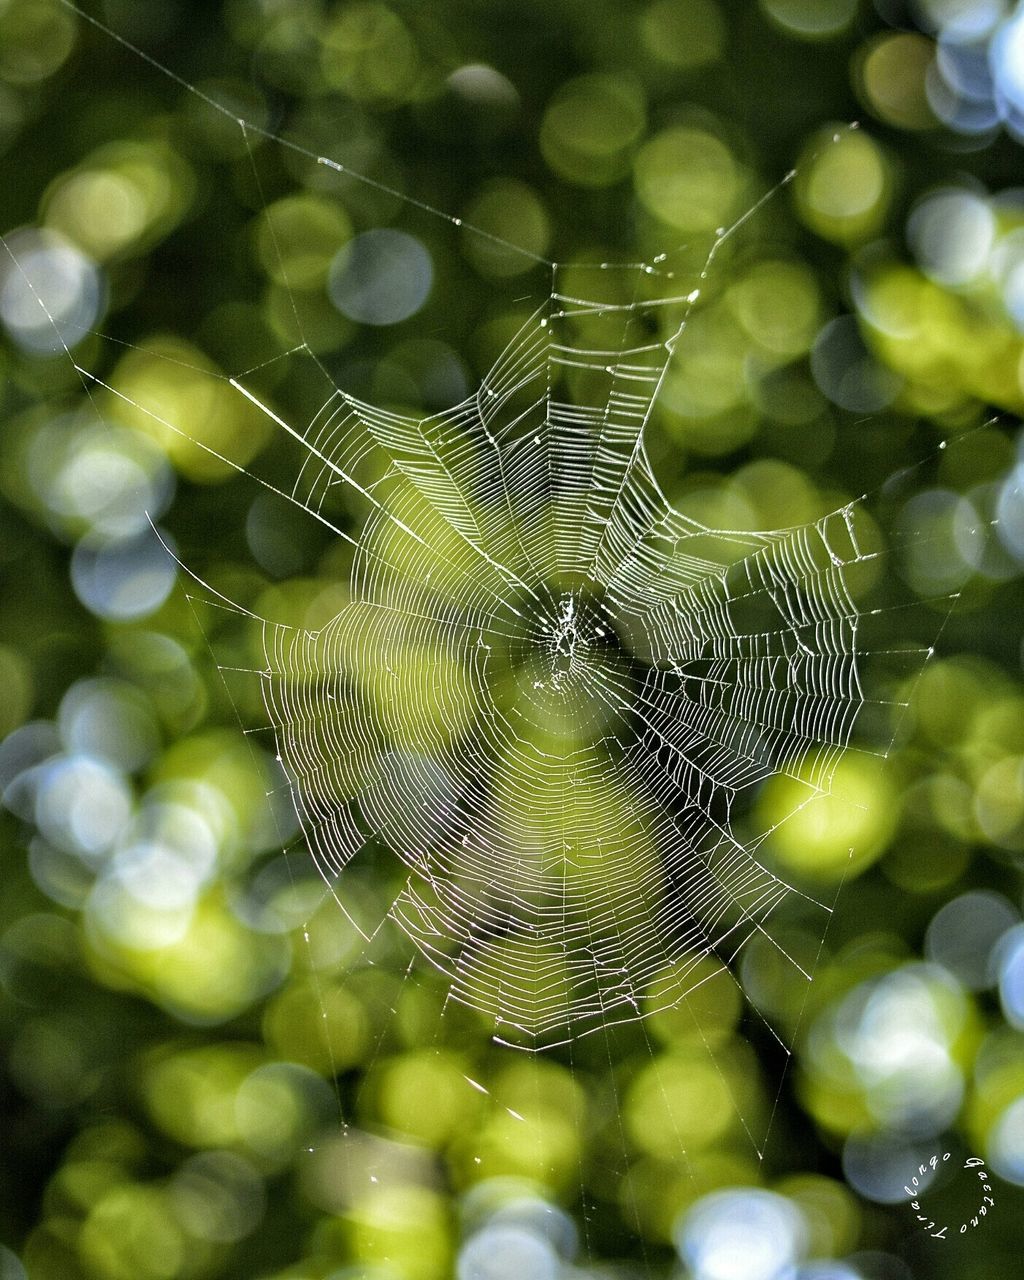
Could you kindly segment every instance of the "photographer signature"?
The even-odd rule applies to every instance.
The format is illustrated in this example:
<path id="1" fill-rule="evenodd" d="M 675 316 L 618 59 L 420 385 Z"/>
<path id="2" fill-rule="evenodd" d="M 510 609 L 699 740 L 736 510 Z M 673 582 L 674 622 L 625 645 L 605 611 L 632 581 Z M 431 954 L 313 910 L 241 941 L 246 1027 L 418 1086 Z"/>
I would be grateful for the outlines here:
<path id="1" fill-rule="evenodd" d="M 930 1172 L 934 1173 L 940 1165 L 950 1160 L 951 1154 L 947 1152 L 940 1156 L 935 1155 L 918 1167 L 918 1173 L 904 1189 L 911 1198 L 910 1207 L 914 1210 L 919 1221 L 924 1224 L 922 1229 L 935 1239 L 948 1239 L 947 1234 L 950 1230 L 949 1224 L 940 1225 L 926 1212 L 920 1212 L 924 1195 L 923 1181 Z M 995 1204 L 989 1177 L 984 1161 L 978 1157 L 973 1156 L 964 1161 L 962 1171 L 972 1171 L 980 1181 L 981 1198 L 976 1210 L 959 1225 L 959 1231 L 953 1234 L 965 1235 L 970 1229 L 976 1228 Z"/>

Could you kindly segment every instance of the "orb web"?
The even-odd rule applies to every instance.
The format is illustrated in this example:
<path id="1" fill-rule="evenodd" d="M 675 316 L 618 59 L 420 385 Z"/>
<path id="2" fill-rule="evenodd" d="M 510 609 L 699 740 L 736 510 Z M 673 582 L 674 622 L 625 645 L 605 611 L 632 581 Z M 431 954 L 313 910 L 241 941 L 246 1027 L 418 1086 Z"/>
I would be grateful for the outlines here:
<path id="1" fill-rule="evenodd" d="M 856 503 L 792 528 L 750 532 L 709 528 L 673 509 L 661 491 L 643 437 L 668 362 L 701 292 L 673 295 L 671 273 L 625 306 L 566 293 L 557 268 L 550 297 L 528 318 L 476 392 L 446 412 L 420 418 L 384 411 L 336 389 L 304 433 L 290 427 L 238 379 L 233 385 L 301 441 L 305 457 L 289 497 L 329 524 L 337 491 L 359 490 L 367 515 L 355 546 L 348 604 L 316 631 L 262 620 L 264 706 L 306 837 L 321 874 L 344 910 L 346 874 L 384 848 L 405 876 L 389 916 L 448 981 L 451 998 L 486 1013 L 502 1042 L 540 1049 L 676 1005 L 715 968 L 726 968 L 755 934 L 776 948 L 802 982 L 811 976 L 773 935 L 772 914 L 794 894 L 826 924 L 830 908 L 791 884 L 765 861 L 751 798 L 768 778 L 782 773 L 794 781 L 795 808 L 826 792 L 868 697 L 861 677 L 872 639 L 855 597 L 855 572 L 876 554 L 862 545 Z M 653 273 L 636 266 L 637 290 Z"/>

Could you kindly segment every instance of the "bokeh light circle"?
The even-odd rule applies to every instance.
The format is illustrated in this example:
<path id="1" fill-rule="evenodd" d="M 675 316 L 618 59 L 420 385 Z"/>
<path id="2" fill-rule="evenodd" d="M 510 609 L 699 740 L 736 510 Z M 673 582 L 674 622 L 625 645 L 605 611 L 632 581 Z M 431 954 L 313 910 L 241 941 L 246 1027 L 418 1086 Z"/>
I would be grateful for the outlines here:
<path id="1" fill-rule="evenodd" d="M 349 319 L 359 323 L 377 326 L 395 325 L 409 318 L 421 309 L 430 294 L 434 274 L 431 256 L 422 242 L 408 233 L 392 228 L 377 228 L 357 235 L 339 251 L 331 264 L 328 277 L 328 293 L 336 308 Z"/>
<path id="2" fill-rule="evenodd" d="M 992 960 L 992 949 L 1004 933 L 1020 920 L 1020 914 L 1003 895 L 990 891 L 979 890 L 962 894 L 946 904 L 936 913 L 928 927 L 925 940 L 925 953 L 928 958 L 949 970 L 970 990 L 982 990 L 992 985 L 997 977 Z"/>
<path id="3" fill-rule="evenodd" d="M 785 33 L 796 38 L 809 39 L 828 39 L 842 34 L 851 23 L 857 11 L 857 0 L 760 0 L 761 7 L 768 17 Z"/>
<path id="4" fill-rule="evenodd" d="M 996 238 L 996 222 L 992 210 L 984 199 L 975 193 L 956 188 L 947 188 L 927 195 L 913 210 L 907 224 L 908 238 L 922 269 L 933 279 L 945 284 L 959 286 L 974 280 L 985 268 Z"/>
<path id="5" fill-rule="evenodd" d="M 97 265 L 69 241 L 52 231 L 25 228 L 5 236 L 9 252 L 0 259 L 0 320 L 13 342 L 30 355 L 54 355 L 76 346 L 92 329 L 103 308 L 105 288 L 102 275 Z"/>
<path id="6" fill-rule="evenodd" d="M 71 561 L 71 577 L 75 592 L 83 604 L 99 617 L 113 621 L 130 621 L 152 614 L 168 599 L 176 578 L 177 564 L 159 539 L 149 533 L 136 538 L 112 540 L 83 539 L 76 547 Z"/>
<path id="7" fill-rule="evenodd" d="M 791 1275 L 802 1254 L 806 1229 L 798 1209 L 790 1200 L 775 1193 L 757 1188 L 736 1188 L 713 1193 L 697 1201 L 685 1214 L 676 1228 L 676 1244 L 681 1257 L 691 1269 L 696 1280 L 780 1280 Z"/>
<path id="8" fill-rule="evenodd" d="M 457 1280 L 519 1280 L 527 1275 L 533 1280 L 558 1280 L 561 1269 L 557 1255 L 544 1239 L 520 1226 L 497 1224 L 487 1227 L 471 1238 L 463 1247 L 458 1258 Z"/>

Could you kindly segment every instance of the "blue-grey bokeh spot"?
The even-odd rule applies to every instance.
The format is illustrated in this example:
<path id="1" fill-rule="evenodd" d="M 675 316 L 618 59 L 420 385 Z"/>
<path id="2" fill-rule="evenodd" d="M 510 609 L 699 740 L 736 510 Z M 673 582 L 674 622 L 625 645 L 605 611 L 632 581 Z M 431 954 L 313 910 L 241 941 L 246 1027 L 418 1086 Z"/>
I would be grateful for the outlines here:
<path id="1" fill-rule="evenodd" d="M 89 333 L 103 309 L 105 288 L 103 276 L 96 264 L 79 249 L 52 231 L 22 228 L 5 236 L 7 252 L 0 261 L 0 322 L 13 342 L 30 355 L 52 355 L 74 347 Z"/>
<path id="2" fill-rule="evenodd" d="M 333 303 L 342 314 L 355 322 L 380 326 L 396 324 L 415 314 L 427 301 L 433 282 L 433 264 L 429 252 L 419 240 L 404 232 L 389 228 L 380 228 L 361 233 L 346 244 L 334 258 L 329 272 L 328 293 Z"/>
<path id="3" fill-rule="evenodd" d="M 176 578 L 176 564 L 159 539 L 148 532 L 130 539 L 104 540 L 84 539 L 78 543 L 72 556 L 71 575 L 74 590 L 83 604 L 99 617 L 114 621 L 129 621 L 150 615 L 167 600 Z"/>

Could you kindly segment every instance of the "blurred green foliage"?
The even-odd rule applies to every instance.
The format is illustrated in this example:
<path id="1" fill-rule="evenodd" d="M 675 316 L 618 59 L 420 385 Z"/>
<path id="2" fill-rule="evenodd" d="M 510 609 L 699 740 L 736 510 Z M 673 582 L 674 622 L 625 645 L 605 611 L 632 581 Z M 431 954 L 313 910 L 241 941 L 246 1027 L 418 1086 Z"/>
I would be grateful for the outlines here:
<path id="1" fill-rule="evenodd" d="M 369 1280 L 671 1274 L 773 1277 L 799 1259 L 848 1259 L 824 1278 L 1013 1275 L 1024 1244 L 1024 952 L 1020 921 L 1024 810 L 1024 689 L 1021 672 L 1024 471 L 1016 418 L 1024 403 L 1024 204 L 1020 192 L 1011 4 L 837 0 L 558 0 L 324 3 L 319 0 L 106 0 L 77 10 L 59 0 L 0 0 L 0 323 L 0 452 L 2 895 L 0 906 L 4 1120 L 0 1160 L 0 1277 L 11 1280 L 143 1280 L 212 1276 Z M 242 731 L 258 721 L 257 689 L 216 669 L 260 662 L 255 629 L 195 587 L 149 534 L 150 516 L 181 561 L 224 597 L 269 619 L 323 625 L 346 601 L 350 548 L 259 485 L 293 473 L 288 439 L 224 380 L 240 374 L 291 423 L 311 421 L 334 385 L 395 411 L 429 412 L 468 394 L 551 283 L 539 258 L 577 264 L 671 257 L 680 276 L 700 272 L 719 230 L 739 220 L 795 166 L 795 176 L 722 244 L 663 386 L 648 440 L 661 483 L 679 510 L 710 526 L 746 531 L 810 520 L 930 457 L 890 511 L 892 529 L 917 538 L 894 570 L 918 599 L 960 594 L 887 762 L 843 761 L 835 790 L 778 831 L 776 865 L 840 899 L 825 941 L 795 919 L 784 945 L 817 970 L 806 1003 L 765 936 L 736 961 L 752 1008 L 719 984 L 697 985 L 686 1008 L 543 1057 L 502 1051 L 482 1017 L 446 1003 L 444 983 L 391 937 L 367 959 L 352 921 L 383 913 L 400 882 L 384 854 L 349 881 L 344 912 L 313 872 L 268 741 Z M 965 1239 L 927 1240 L 898 1190 L 930 1153 L 983 1156 L 994 1172 L 996 1206 Z M 782 1224 L 762 1271 L 710 1269 L 705 1196 L 726 1188 L 760 1188 L 767 1198 L 735 1202 Z M 353 263 L 385 226 L 406 269 L 388 274 L 371 255 L 367 296 Z M 793 806 L 781 776 L 756 801 L 766 826 Z M 354 533 L 366 511 L 347 493 L 339 516 Z M 948 1190 L 953 1216 L 974 1203 L 962 1180 Z M 428 213 L 423 204 L 453 213 L 497 240 Z M 323 367 L 287 355 L 305 341 Z"/>

